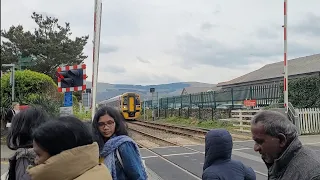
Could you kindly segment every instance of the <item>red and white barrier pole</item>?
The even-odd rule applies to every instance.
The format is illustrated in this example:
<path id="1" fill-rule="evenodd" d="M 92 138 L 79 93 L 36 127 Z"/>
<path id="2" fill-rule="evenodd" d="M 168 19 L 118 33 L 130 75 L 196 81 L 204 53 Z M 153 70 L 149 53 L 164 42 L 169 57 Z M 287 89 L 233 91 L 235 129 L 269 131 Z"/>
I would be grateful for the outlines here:
<path id="1" fill-rule="evenodd" d="M 287 9 L 288 5 L 287 0 L 284 0 L 284 27 L 283 25 L 284 31 L 284 107 L 286 108 L 286 112 L 288 112 L 288 79 L 288 70 L 287 53 Z"/>
<path id="2" fill-rule="evenodd" d="M 102 1 L 100 0 L 95 0 L 94 20 L 94 36 L 93 55 L 93 63 L 92 82 L 92 100 L 91 98 L 92 121 L 94 116 L 96 108 L 96 99 L 97 91 L 98 71 L 99 60 L 100 40 L 101 25 L 102 7 Z"/>

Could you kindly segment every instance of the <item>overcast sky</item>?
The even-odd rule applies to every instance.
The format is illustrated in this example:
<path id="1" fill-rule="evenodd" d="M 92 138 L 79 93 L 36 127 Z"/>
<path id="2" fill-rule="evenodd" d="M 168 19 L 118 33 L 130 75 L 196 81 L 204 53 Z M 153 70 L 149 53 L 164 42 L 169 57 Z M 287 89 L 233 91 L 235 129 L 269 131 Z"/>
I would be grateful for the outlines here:
<path id="1" fill-rule="evenodd" d="M 101 43 L 99 73 L 99 82 L 139 84 L 155 84 L 182 81 L 194 81 L 212 83 L 216 83 L 229 80 L 254 70 L 266 64 L 283 60 L 283 0 L 158 0 L 103 0 Z M 85 62 L 88 68 L 87 73 L 91 81 L 92 66 L 93 14 L 94 0 L 1 0 L 1 29 L 7 29 L 12 25 L 22 24 L 26 29 L 31 30 L 36 26 L 30 17 L 33 11 L 57 17 L 61 23 L 70 22 L 72 31 L 74 36 L 90 35 L 90 38 L 84 52 L 89 57 Z M 297 57 L 320 53 L 320 0 L 289 0 L 288 9 L 288 48 L 289 58 Z"/>

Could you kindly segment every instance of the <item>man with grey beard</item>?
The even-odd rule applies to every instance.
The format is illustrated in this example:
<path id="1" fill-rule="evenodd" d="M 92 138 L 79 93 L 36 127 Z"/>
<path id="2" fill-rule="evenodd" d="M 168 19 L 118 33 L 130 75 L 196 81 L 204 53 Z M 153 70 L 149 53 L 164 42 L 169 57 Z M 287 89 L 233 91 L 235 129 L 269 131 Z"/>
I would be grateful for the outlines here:
<path id="1" fill-rule="evenodd" d="M 314 152 L 306 147 L 303 146 L 298 137 L 296 126 L 290 122 L 286 116 L 278 112 L 272 111 L 263 111 L 256 114 L 251 121 L 251 127 L 252 137 L 255 142 L 254 151 L 259 152 L 268 169 L 268 180 L 320 180 L 320 157 Z"/>

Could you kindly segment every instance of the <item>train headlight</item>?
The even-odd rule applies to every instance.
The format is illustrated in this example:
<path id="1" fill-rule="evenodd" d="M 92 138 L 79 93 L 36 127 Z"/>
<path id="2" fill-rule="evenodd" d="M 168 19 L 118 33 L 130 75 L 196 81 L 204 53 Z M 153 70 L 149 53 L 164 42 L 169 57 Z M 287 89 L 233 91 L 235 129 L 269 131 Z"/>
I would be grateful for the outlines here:
<path id="1" fill-rule="evenodd" d="M 127 108 L 126 104 L 125 106 L 123 106 L 124 109 L 128 109 Z"/>

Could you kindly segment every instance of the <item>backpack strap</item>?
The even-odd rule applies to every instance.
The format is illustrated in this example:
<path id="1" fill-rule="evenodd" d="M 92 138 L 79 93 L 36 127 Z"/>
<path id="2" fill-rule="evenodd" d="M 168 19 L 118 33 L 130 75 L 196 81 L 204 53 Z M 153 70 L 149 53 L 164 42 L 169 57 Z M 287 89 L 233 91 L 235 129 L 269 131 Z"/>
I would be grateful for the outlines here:
<path id="1" fill-rule="evenodd" d="M 122 159 L 118 150 L 118 147 L 116 150 L 116 154 L 119 161 L 122 167 L 123 168 L 124 168 L 123 165 Z"/>

